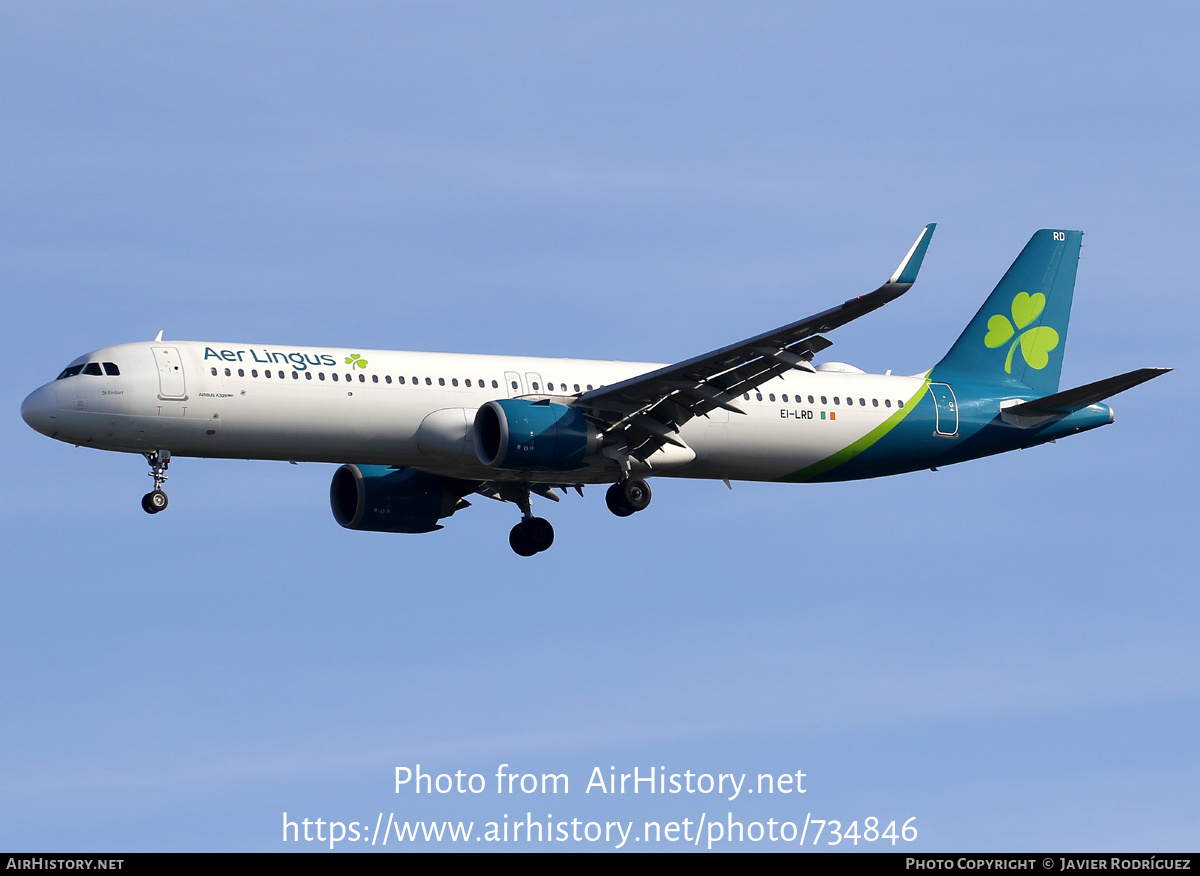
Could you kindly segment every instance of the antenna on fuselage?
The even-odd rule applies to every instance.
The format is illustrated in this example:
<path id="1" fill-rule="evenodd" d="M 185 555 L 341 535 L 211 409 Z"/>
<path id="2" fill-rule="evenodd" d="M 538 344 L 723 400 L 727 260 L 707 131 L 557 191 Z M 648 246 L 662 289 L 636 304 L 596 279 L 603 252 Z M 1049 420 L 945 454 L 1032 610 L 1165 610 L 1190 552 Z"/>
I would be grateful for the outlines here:
<path id="1" fill-rule="evenodd" d="M 163 330 L 160 330 L 154 340 L 156 343 L 162 341 L 163 337 Z"/>

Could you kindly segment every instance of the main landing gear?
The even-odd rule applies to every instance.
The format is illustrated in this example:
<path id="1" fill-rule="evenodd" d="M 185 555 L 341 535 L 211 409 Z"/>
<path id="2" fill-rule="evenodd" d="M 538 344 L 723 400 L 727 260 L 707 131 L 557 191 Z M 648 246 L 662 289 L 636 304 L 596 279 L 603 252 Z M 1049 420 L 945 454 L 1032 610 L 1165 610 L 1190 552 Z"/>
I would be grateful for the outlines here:
<path id="1" fill-rule="evenodd" d="M 155 514 L 165 509 L 168 503 L 168 498 L 161 488 L 163 483 L 169 478 L 166 473 L 170 460 L 170 452 L 166 450 L 160 450 L 150 453 L 144 454 L 151 468 L 149 474 L 154 480 L 154 490 L 143 496 L 141 503 L 143 510 L 150 514 Z"/>
<path id="2" fill-rule="evenodd" d="M 525 518 L 510 531 L 509 542 L 514 552 L 523 557 L 529 557 L 546 550 L 552 545 L 554 538 L 553 528 L 549 522 L 543 518 L 529 516 Z"/>
<path id="3" fill-rule="evenodd" d="M 510 530 L 509 542 L 511 547 L 519 556 L 528 557 L 546 550 L 552 545 L 554 538 L 553 527 L 546 519 L 535 517 L 532 513 L 530 502 L 530 491 L 527 485 L 515 486 L 507 486 L 502 494 L 505 500 L 516 503 L 522 512 L 522 520 Z"/>
<path id="4" fill-rule="evenodd" d="M 612 513 L 619 517 L 627 517 L 646 508 L 650 503 L 652 495 L 649 485 L 645 480 L 630 477 L 612 485 L 607 491 L 605 496 L 607 506 Z"/>
<path id="5" fill-rule="evenodd" d="M 527 486 L 504 486 L 501 494 L 504 499 L 518 504 L 522 512 L 522 520 L 510 530 L 509 543 L 515 553 L 525 558 L 549 549 L 554 541 L 553 527 L 547 520 L 533 516 L 530 505 L 530 493 Z M 646 481 L 640 478 L 626 477 L 609 488 L 606 494 L 606 502 L 610 511 L 616 516 L 627 517 L 649 506 L 651 499 L 651 490 Z"/>

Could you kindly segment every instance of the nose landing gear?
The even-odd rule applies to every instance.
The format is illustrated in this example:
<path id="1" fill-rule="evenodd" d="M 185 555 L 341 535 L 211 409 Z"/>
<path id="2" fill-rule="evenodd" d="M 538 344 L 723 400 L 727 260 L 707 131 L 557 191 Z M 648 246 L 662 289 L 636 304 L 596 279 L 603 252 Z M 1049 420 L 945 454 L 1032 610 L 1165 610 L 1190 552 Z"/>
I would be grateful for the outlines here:
<path id="1" fill-rule="evenodd" d="M 169 478 L 166 473 L 170 460 L 170 452 L 166 450 L 159 450 L 151 453 L 144 454 L 152 470 L 148 473 L 154 480 L 154 490 L 143 496 L 141 503 L 143 510 L 150 514 L 155 514 L 165 509 L 168 503 L 168 498 L 161 488 L 163 483 Z"/>

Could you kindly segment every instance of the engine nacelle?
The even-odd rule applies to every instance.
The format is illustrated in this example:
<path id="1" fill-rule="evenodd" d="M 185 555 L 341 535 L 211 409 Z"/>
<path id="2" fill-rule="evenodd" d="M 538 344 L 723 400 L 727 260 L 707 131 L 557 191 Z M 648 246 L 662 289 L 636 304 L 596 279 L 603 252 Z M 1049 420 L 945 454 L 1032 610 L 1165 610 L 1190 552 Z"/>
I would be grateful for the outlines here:
<path id="1" fill-rule="evenodd" d="M 545 400 L 504 399 L 488 402 L 479 409 L 474 420 L 474 439 L 476 454 L 484 465 L 498 469 L 519 470 L 570 470 L 584 467 L 583 457 L 600 451 L 601 441 L 597 428 L 577 409 Z"/>
<path id="2" fill-rule="evenodd" d="M 364 531 L 418 533 L 434 531 L 443 528 L 436 522 L 471 504 L 461 497 L 475 490 L 476 483 L 440 477 L 402 467 L 346 464 L 337 469 L 333 477 L 330 489 L 331 508 L 336 521 L 345 528 Z"/>

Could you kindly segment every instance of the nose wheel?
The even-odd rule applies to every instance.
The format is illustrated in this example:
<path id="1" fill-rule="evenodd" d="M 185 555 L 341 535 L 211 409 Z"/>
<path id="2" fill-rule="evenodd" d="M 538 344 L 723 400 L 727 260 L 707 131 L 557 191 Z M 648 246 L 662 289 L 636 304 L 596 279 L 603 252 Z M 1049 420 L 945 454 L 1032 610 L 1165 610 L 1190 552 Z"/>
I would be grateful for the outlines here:
<path id="1" fill-rule="evenodd" d="M 162 490 L 155 490 L 144 495 L 141 501 L 142 507 L 147 513 L 152 514 L 158 513 L 166 508 L 168 503 L 167 495 Z"/>
<path id="2" fill-rule="evenodd" d="M 629 478 L 612 485 L 606 492 L 606 503 L 610 511 L 618 517 L 627 517 L 649 506 L 651 499 L 651 490 L 646 481 L 639 478 Z"/>
<path id="3" fill-rule="evenodd" d="M 168 497 L 162 489 L 163 484 L 168 478 L 166 473 L 170 460 L 170 452 L 166 450 L 159 450 L 145 455 L 151 470 L 148 474 L 154 479 L 154 487 L 153 491 L 144 495 L 141 501 L 143 510 L 150 514 L 155 514 L 165 509 L 168 503 Z"/>

